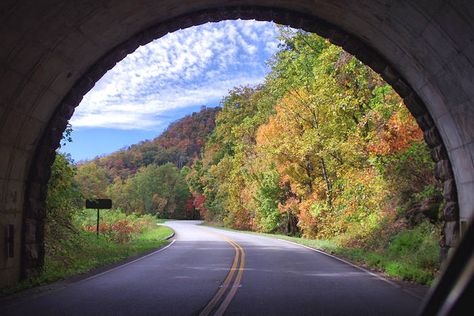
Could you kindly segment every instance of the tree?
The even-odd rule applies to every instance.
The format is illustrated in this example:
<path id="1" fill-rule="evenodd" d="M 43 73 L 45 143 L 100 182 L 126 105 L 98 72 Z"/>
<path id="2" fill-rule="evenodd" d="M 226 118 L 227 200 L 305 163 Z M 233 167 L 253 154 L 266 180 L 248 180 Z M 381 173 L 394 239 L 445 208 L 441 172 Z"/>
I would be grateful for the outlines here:
<path id="1" fill-rule="evenodd" d="M 48 256 L 61 256 L 61 250 L 65 243 L 74 240 L 70 237 L 75 234 L 76 230 L 73 224 L 73 219 L 74 215 L 82 206 L 81 200 L 82 196 L 74 177 L 76 170 L 69 155 L 57 153 L 51 169 L 51 175 L 48 184 L 48 191 L 46 201 L 45 241 L 45 249 Z"/>
<path id="2" fill-rule="evenodd" d="M 282 215 L 278 207 L 280 202 L 282 199 L 283 190 L 280 186 L 280 175 L 276 170 L 272 169 L 257 175 L 256 179 L 258 184 L 255 196 L 256 204 L 256 219 L 258 223 L 258 227 L 265 232 L 272 232 L 277 230 L 282 225 L 281 219 Z"/>
<path id="3" fill-rule="evenodd" d="M 156 215 L 163 218 L 191 218 L 195 216 L 189 206 L 191 194 L 184 179 L 185 172 L 180 172 L 175 165 L 171 163 L 159 166 L 153 164 L 139 169 L 135 175 L 123 181 L 117 177 L 109 189 L 110 195 L 118 202 L 114 203 L 128 213 L 134 212 L 143 214 L 146 213 Z"/>
<path id="4" fill-rule="evenodd" d="M 81 192 L 84 197 L 88 199 L 102 198 L 106 198 L 107 194 L 107 188 L 108 184 L 107 173 L 104 168 L 100 167 L 93 163 L 87 163 L 78 166 L 76 176 L 75 174 L 75 179 L 79 186 Z"/>
<path id="5" fill-rule="evenodd" d="M 76 173 L 76 169 L 72 164 L 70 156 L 63 154 L 57 153 L 56 157 L 51 169 L 51 175 L 48 184 L 48 193 L 46 201 L 47 218 L 51 220 L 59 220 L 59 218 L 64 218 L 70 221 L 73 211 L 79 207 L 81 195 L 78 185 L 75 181 L 74 177 Z"/>

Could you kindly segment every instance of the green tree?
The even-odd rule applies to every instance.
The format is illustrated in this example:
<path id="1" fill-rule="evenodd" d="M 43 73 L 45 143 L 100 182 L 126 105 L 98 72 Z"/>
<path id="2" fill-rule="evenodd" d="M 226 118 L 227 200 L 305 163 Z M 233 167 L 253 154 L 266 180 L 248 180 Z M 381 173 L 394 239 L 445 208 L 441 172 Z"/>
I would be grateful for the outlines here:
<path id="1" fill-rule="evenodd" d="M 81 195 L 79 188 L 74 178 L 76 170 L 69 155 L 57 153 L 51 169 L 51 175 L 48 184 L 48 190 L 46 202 L 45 239 L 45 249 L 47 258 L 54 257 L 61 257 L 65 244 L 73 242 L 76 235 L 77 231 L 74 225 L 74 216 L 82 206 Z"/>
<path id="2" fill-rule="evenodd" d="M 128 212 L 147 213 L 156 215 L 165 218 L 187 218 L 186 205 L 191 196 L 191 194 L 185 181 L 184 176 L 173 163 L 168 163 L 160 166 L 152 165 L 140 168 L 136 174 L 123 182 L 119 178 L 114 182 L 110 190 L 113 196 L 118 196 L 120 205 Z"/>
<path id="3" fill-rule="evenodd" d="M 280 186 L 280 175 L 275 169 L 262 173 L 256 177 L 258 185 L 258 188 L 255 195 L 256 205 L 256 220 L 258 221 L 258 225 L 261 231 L 270 232 L 276 231 L 280 227 L 282 223 L 281 219 L 282 215 L 278 207 L 279 203 L 282 199 L 283 190 Z"/>
<path id="4" fill-rule="evenodd" d="M 73 212 L 80 207 L 81 194 L 77 183 L 74 178 L 76 170 L 72 163 L 69 155 L 57 153 L 56 157 L 51 169 L 51 175 L 48 184 L 48 193 L 46 201 L 47 217 L 50 221 L 63 220 L 67 222 L 71 220 Z"/>
<path id="5" fill-rule="evenodd" d="M 83 196 L 88 199 L 102 198 L 106 198 L 108 182 L 107 173 L 104 168 L 100 167 L 93 163 L 87 163 L 78 166 L 77 171 L 75 177 L 76 182 L 79 184 L 80 190 Z"/>

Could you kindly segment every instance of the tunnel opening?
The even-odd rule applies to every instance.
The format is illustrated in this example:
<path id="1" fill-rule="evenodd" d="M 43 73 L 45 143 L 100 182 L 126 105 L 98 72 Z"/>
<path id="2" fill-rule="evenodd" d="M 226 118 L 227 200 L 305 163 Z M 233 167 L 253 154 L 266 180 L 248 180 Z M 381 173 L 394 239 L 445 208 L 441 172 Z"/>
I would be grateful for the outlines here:
<path id="1" fill-rule="evenodd" d="M 355 56 L 358 57 L 357 53 L 365 59 L 364 63 L 374 66 L 374 71 L 378 72 L 388 83 L 392 85 L 397 92 L 403 97 L 401 93 L 405 94 L 404 101 L 408 108 L 416 119 L 419 126 L 423 129 L 425 140 L 429 146 L 431 141 L 431 148 L 434 153 L 433 157 L 437 163 L 436 157 L 447 157 L 444 148 L 431 118 L 421 101 L 414 92 L 409 89 L 407 85 L 400 76 L 396 75 L 395 71 L 388 65 L 381 67 L 381 58 L 361 43 L 355 44 L 355 39 L 348 35 L 342 35 L 331 29 L 326 35 L 330 33 L 334 38 L 328 37 L 332 43 L 352 48 Z M 50 178 L 47 174 L 50 170 L 44 168 L 44 159 L 46 158 L 52 161 L 58 143 L 64 129 L 73 112 L 74 108 L 78 105 L 84 94 L 87 93 L 106 71 L 109 70 L 108 66 L 112 67 L 129 53 L 139 46 L 126 50 L 122 45 L 111 52 L 94 66 L 90 70 L 72 90 L 63 103 L 50 124 L 56 124 L 51 133 L 49 138 L 43 138 L 43 142 L 50 145 L 45 153 L 38 157 L 42 157 L 41 162 L 42 166 L 38 166 L 32 168 L 32 173 L 35 173 L 39 170 L 43 170 L 45 179 Z M 24 269 L 24 277 L 33 274 L 42 264 L 44 252 L 41 248 L 41 243 L 44 242 L 44 235 L 41 236 L 43 228 L 38 220 L 36 225 L 40 225 L 34 227 L 36 236 L 40 242 L 39 242 L 37 262 L 29 262 L 30 270 Z M 449 192 L 445 192 L 445 196 L 452 197 L 449 201 L 451 203 L 449 206 L 452 212 L 457 210 L 455 187 L 451 187 Z M 218 10 L 219 17 L 218 21 L 228 19 L 222 17 L 222 11 Z M 448 246 L 444 242 L 444 253 L 455 243 Z M 30 224 L 29 228 L 31 229 L 31 218 L 26 218 L 25 223 Z M 131 42 L 134 46 L 139 43 L 132 38 Z M 455 221 L 459 214 L 453 213 L 453 218 Z M 243 8 L 239 8 L 239 18 L 242 13 Z M 448 171 L 439 171 L 452 175 L 448 168 Z M 304 25 L 308 28 L 309 22 L 306 21 Z M 300 21 L 301 15 L 294 18 Z M 209 19 L 209 12 L 204 15 Z M 386 78 L 393 78 L 391 83 Z M 286 25 L 294 26 L 287 21 Z M 117 59 L 113 59 L 110 55 L 114 55 Z M 150 41 L 156 39 L 154 35 Z M 452 181 L 452 177 L 445 181 Z M 24 251 L 28 251 L 27 244 Z M 156 27 L 162 29 L 163 25 Z M 26 200 L 31 204 L 31 199 Z M 183 18 L 187 21 L 189 17 Z M 322 26 L 317 26 L 318 30 Z M 447 167 L 450 168 L 449 161 Z M 36 177 L 41 176 L 37 173 Z M 439 178 L 443 179 L 442 174 Z M 175 20 L 171 23 L 177 23 Z M 131 44 L 122 44 L 126 46 Z M 289 16 L 286 12 L 285 16 Z M 274 14 L 274 9 L 271 13 Z M 306 28 L 304 30 L 309 32 Z"/>
<path id="2" fill-rule="evenodd" d="M 42 243 L 44 239 L 43 222 L 45 213 L 44 204 L 50 169 L 59 140 L 68 120 L 84 94 L 89 90 L 100 77 L 118 61 L 137 47 L 176 29 L 224 19 L 249 18 L 274 21 L 319 34 L 331 40 L 359 58 L 381 75 L 402 97 L 424 131 L 426 141 L 431 148 L 437 164 L 437 170 L 444 183 L 445 194 L 452 202 L 445 210 L 446 216 L 452 219 L 446 222 L 445 229 L 446 243 L 448 247 L 454 245 L 457 238 L 459 225 L 459 207 L 454 175 L 456 171 L 456 180 L 463 184 L 465 188 L 469 187 L 469 171 L 462 176 L 462 167 L 470 170 L 466 161 L 457 161 L 458 169 L 454 171 L 449 158 L 456 157 L 460 159 L 469 157 L 463 144 L 469 142 L 464 139 L 460 141 L 455 137 L 468 135 L 469 131 L 461 135 L 457 121 L 453 123 L 449 114 L 441 118 L 435 104 L 426 104 L 431 108 L 429 113 L 419 95 L 419 84 L 412 76 L 409 81 L 398 73 L 407 73 L 400 63 L 395 63 L 393 57 L 388 58 L 392 63 L 381 57 L 387 55 L 387 51 L 378 53 L 376 48 L 370 44 L 372 39 L 363 35 L 355 36 L 319 18 L 315 18 L 316 14 L 305 15 L 292 10 L 258 7 L 227 7 L 201 11 L 189 8 L 184 11 L 195 13 L 180 15 L 160 24 L 152 23 L 142 25 L 139 32 L 126 41 L 120 40 L 110 42 L 107 49 L 114 46 L 93 65 L 87 64 L 78 74 L 67 70 L 66 78 L 74 78 L 75 85 L 63 99 L 64 94 L 59 93 L 61 102 L 52 115 L 43 112 L 42 116 L 49 122 L 45 128 L 41 128 L 41 136 L 37 143 L 33 142 L 34 158 L 27 158 L 25 165 L 28 171 L 24 181 L 26 192 L 23 188 L 23 180 L 4 182 L 9 201 L 24 204 L 23 211 L 23 225 L 22 229 L 13 229 L 19 250 L 18 239 L 22 239 L 21 247 L 22 257 L 21 267 L 23 276 L 34 274 L 42 262 Z M 466 194 L 468 189 L 461 192 L 464 213 L 463 217 L 465 221 L 471 207 Z M 8 263 L 9 269 L 7 273 L 13 275 L 9 280 L 16 280 L 20 263 L 16 261 Z M 430 100 L 426 93 L 430 93 L 430 86 L 423 95 L 423 100 Z M 452 136 L 448 130 L 454 123 L 454 131 Z M 453 101 L 468 104 L 465 99 Z M 432 119 L 435 112 L 437 125 Z M 23 90 L 11 89 L 16 93 Z M 20 191 L 13 192 L 18 186 Z M 416 93 L 412 86 L 417 86 Z M 9 120 L 11 127 L 14 120 Z M 298 12 L 306 12 L 300 8 Z M 447 73 L 454 70 L 448 68 Z M 437 97 L 433 94 L 433 100 Z"/>

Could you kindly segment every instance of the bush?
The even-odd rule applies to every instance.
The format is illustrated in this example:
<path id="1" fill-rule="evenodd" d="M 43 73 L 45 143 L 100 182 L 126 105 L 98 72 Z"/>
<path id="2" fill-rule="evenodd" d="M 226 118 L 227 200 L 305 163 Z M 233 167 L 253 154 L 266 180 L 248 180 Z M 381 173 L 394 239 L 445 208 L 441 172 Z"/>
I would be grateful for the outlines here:
<path id="1" fill-rule="evenodd" d="M 439 261 L 439 247 L 438 243 L 439 229 L 435 226 L 427 222 L 423 222 L 418 226 L 413 229 L 401 232 L 395 236 L 388 249 L 390 256 L 395 257 L 402 257 L 413 264 L 413 266 L 436 271 Z"/>
<path id="2" fill-rule="evenodd" d="M 120 210 L 106 210 L 101 212 L 100 213 L 100 222 L 99 229 L 100 233 L 106 236 L 109 240 L 120 243 L 124 243 L 128 242 L 146 230 L 155 227 L 157 219 L 150 215 L 146 215 L 138 216 L 134 214 L 127 215 Z M 78 214 L 75 219 L 77 226 L 86 231 L 92 232 L 96 232 L 96 223 L 97 217 L 96 210 L 84 210 Z"/>

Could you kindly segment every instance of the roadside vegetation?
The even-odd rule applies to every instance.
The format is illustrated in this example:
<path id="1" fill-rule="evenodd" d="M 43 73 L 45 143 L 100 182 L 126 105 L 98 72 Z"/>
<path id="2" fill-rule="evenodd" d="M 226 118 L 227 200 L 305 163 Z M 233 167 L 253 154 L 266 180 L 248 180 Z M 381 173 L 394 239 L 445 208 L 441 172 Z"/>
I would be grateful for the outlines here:
<path id="1" fill-rule="evenodd" d="M 48 191 L 47 206 L 46 240 L 45 247 L 45 263 L 43 271 L 37 280 L 31 281 L 38 283 L 54 281 L 74 274 L 86 272 L 94 268 L 102 266 L 161 247 L 167 243 L 166 238 L 173 233 L 171 229 L 165 226 L 157 226 L 157 217 L 147 214 L 127 214 L 119 209 L 101 210 L 100 214 L 99 237 L 97 239 L 96 230 L 97 210 L 83 209 L 85 193 L 91 198 L 98 198 L 98 192 L 93 190 L 101 187 L 91 185 L 87 191 L 83 190 L 77 180 L 76 168 L 67 156 L 58 154 L 54 163 Z"/>
<path id="2" fill-rule="evenodd" d="M 146 253 L 168 244 L 167 238 L 174 232 L 169 227 L 163 226 L 157 226 L 153 218 L 122 219 L 114 222 L 107 218 L 101 217 L 100 234 L 98 239 L 95 232 L 95 227 L 89 226 L 83 227 L 87 230 L 79 230 L 75 232 L 66 233 L 65 238 L 59 241 L 48 239 L 46 245 L 46 251 L 45 262 L 42 274 L 37 278 L 30 280 L 34 285 L 48 283 L 74 275 L 87 272 L 93 269 L 109 265 L 131 257 Z M 116 211 L 111 212 L 125 215 Z"/>
<path id="3" fill-rule="evenodd" d="M 374 249 L 345 247 L 332 240 L 315 240 L 286 236 L 278 236 L 279 238 L 288 240 L 330 253 L 361 266 L 383 273 L 390 277 L 398 279 L 413 281 L 422 284 L 431 285 L 438 268 L 438 254 L 439 250 L 438 239 L 439 231 L 435 226 L 424 223 L 412 229 L 405 230 L 396 234 L 386 248 Z"/>
<path id="4" fill-rule="evenodd" d="M 62 154 L 57 154 L 52 170 L 52 174 L 49 183 L 47 202 L 47 220 L 45 226 L 45 259 L 43 269 L 38 276 L 23 281 L 13 288 L 2 289 L 2 294 L 9 294 L 30 287 L 49 283 L 119 262 L 127 258 L 147 253 L 168 244 L 167 238 L 173 234 L 173 230 L 165 226 L 157 225 L 158 220 L 155 216 L 149 215 L 127 214 L 119 209 L 105 210 L 100 211 L 100 233 L 97 238 L 96 231 L 97 210 L 82 209 L 84 203 L 83 196 L 75 179 L 76 169 L 67 156 Z"/>

